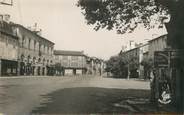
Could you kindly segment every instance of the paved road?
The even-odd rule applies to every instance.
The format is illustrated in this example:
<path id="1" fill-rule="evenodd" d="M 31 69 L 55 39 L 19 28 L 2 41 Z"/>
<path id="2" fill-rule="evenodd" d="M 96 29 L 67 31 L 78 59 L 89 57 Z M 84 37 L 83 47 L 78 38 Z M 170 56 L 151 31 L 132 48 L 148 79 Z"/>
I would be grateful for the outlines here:
<path id="1" fill-rule="evenodd" d="M 157 112 L 156 108 L 148 102 L 149 94 L 149 82 L 142 81 L 136 80 L 126 80 L 120 79 L 104 78 L 97 76 L 79 76 L 77 77 L 37 77 L 15 78 L 0 78 L 0 113 L 4 113 L 8 115 L 24 115 L 36 113 L 39 114 L 62 114 L 75 113 L 79 114 L 92 113 L 129 113 L 152 112 Z"/>

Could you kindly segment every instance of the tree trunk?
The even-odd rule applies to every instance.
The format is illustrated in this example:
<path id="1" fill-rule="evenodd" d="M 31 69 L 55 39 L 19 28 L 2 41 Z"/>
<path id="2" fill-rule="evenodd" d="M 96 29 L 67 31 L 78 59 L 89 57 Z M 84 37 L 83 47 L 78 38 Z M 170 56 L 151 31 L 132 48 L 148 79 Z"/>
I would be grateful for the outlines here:
<path id="1" fill-rule="evenodd" d="M 179 0 L 181 1 L 176 2 L 168 9 L 170 9 L 171 17 L 170 21 L 166 26 L 168 33 L 168 45 L 171 49 L 182 50 L 184 49 L 184 12 L 183 14 L 184 8 L 184 0 Z M 184 66 L 184 62 L 183 64 L 184 57 L 183 52 L 182 54 L 178 54 L 181 55 L 179 62 L 180 65 L 176 68 L 177 70 L 177 72 L 175 76 L 176 78 L 176 97 L 176 107 L 180 110 L 178 111 L 183 112 L 184 110 L 184 90 L 183 92 L 184 84 L 184 72 L 183 74 Z"/>

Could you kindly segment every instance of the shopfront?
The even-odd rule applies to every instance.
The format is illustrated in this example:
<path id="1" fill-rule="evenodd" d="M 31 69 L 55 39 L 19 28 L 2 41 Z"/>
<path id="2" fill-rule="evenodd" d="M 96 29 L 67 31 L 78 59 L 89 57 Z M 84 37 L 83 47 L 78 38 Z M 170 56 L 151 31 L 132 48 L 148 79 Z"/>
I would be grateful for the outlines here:
<path id="1" fill-rule="evenodd" d="M 1 59 L 1 76 L 16 76 L 17 74 L 18 62 L 16 61 L 9 60 Z"/>

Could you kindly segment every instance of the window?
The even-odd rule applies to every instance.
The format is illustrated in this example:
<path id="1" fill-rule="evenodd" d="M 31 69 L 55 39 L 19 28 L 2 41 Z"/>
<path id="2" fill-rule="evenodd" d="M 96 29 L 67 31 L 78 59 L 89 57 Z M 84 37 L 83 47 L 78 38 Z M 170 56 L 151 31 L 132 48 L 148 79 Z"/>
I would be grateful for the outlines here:
<path id="1" fill-rule="evenodd" d="M 63 60 L 68 60 L 68 56 L 63 56 Z"/>
<path id="2" fill-rule="evenodd" d="M 36 49 L 36 40 L 34 40 L 34 52 Z"/>
<path id="3" fill-rule="evenodd" d="M 31 39 L 29 37 L 28 44 L 28 49 L 31 49 Z"/>
<path id="4" fill-rule="evenodd" d="M 24 35 L 22 38 L 22 47 L 24 47 L 25 37 Z"/>
<path id="5" fill-rule="evenodd" d="M 33 63 L 36 63 L 36 57 L 33 57 Z"/>
<path id="6" fill-rule="evenodd" d="M 47 46 L 45 44 L 44 53 L 48 54 L 47 53 Z"/>
<path id="7" fill-rule="evenodd" d="M 38 62 L 41 62 L 41 58 L 40 59 L 39 57 Z"/>
<path id="8" fill-rule="evenodd" d="M 45 45 L 43 45 L 43 53 L 45 53 Z"/>
<path id="9" fill-rule="evenodd" d="M 77 67 L 78 65 L 78 63 L 76 62 L 72 62 L 71 65 L 71 67 Z"/>
<path id="10" fill-rule="evenodd" d="M 51 47 L 51 56 L 53 53 L 53 47 Z"/>
<path id="11" fill-rule="evenodd" d="M 47 47 L 47 52 L 49 55 L 49 47 Z"/>
<path id="12" fill-rule="evenodd" d="M 9 42 L 8 39 L 6 39 L 6 45 L 7 47 Z"/>
<path id="13" fill-rule="evenodd" d="M 39 42 L 39 51 L 41 51 L 41 44 Z"/>
<path id="14" fill-rule="evenodd" d="M 78 60 L 78 56 L 71 56 L 71 59 L 74 60 Z"/>
<path id="15" fill-rule="evenodd" d="M 68 65 L 68 62 L 63 62 L 63 66 L 66 67 L 68 67 L 69 63 Z"/>

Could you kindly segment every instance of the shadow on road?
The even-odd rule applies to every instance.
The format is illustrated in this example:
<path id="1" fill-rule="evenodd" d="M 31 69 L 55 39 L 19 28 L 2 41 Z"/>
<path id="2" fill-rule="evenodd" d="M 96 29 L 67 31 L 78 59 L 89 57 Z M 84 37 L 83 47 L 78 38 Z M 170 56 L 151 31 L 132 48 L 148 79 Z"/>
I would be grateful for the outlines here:
<path id="1" fill-rule="evenodd" d="M 46 95 L 41 96 L 43 97 L 45 101 L 38 107 L 33 110 L 32 113 L 41 114 L 79 114 L 100 113 L 107 114 L 117 113 L 121 114 L 132 113 L 161 113 L 159 112 L 164 113 L 172 112 L 174 111 L 166 110 L 158 110 L 155 105 L 150 103 L 149 100 L 150 91 L 148 90 L 125 89 L 115 89 L 97 88 L 91 87 L 85 88 L 80 87 L 76 88 L 68 88 L 56 91 L 47 95 Z"/>

